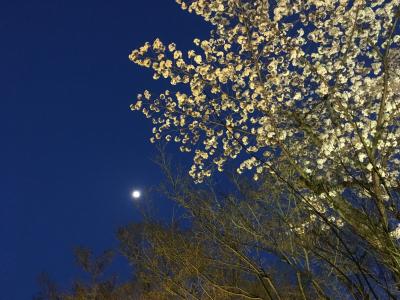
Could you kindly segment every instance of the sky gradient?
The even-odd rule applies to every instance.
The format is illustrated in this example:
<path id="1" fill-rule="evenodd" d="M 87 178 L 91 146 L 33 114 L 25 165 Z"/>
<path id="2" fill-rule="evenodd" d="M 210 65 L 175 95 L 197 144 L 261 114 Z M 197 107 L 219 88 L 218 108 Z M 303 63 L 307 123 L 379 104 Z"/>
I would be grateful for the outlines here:
<path id="1" fill-rule="evenodd" d="M 30 299 L 37 290 L 36 276 L 44 270 L 57 282 L 67 286 L 78 272 L 74 262 L 72 251 L 75 246 L 82 245 L 92 247 L 95 252 L 115 246 L 114 232 L 119 227 L 139 218 L 129 195 L 133 188 L 146 188 L 157 183 L 161 177 L 159 170 L 151 161 L 155 151 L 149 141 L 151 125 L 140 113 L 130 111 L 129 105 L 135 101 L 135 95 L 146 88 L 160 90 L 168 87 L 166 82 L 153 82 L 149 71 L 139 68 L 127 59 L 131 50 L 159 36 L 165 42 L 173 41 L 184 49 L 189 48 L 194 37 L 206 37 L 208 27 L 200 18 L 183 11 L 171 0 L 134 1 L 72 0 L 67 1 L 49 0 L 31 1 L 5 0 L 0 2 L 0 81 L 0 131 L 2 140 L 0 146 L 0 233 L 1 237 L 0 258 L 0 275 L 1 299 L 13 300 Z"/>

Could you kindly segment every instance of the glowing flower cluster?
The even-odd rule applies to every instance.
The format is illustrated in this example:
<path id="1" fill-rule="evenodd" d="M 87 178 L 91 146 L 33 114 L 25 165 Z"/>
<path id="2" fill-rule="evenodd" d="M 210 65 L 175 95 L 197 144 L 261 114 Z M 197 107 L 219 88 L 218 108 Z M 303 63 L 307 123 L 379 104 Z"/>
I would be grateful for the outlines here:
<path id="1" fill-rule="evenodd" d="M 279 175 L 283 160 L 296 174 L 295 188 L 307 188 L 316 197 L 324 196 L 333 206 L 347 189 L 362 199 L 376 198 L 380 202 L 389 203 L 398 187 L 400 160 L 400 122 L 400 70 L 399 0 L 281 0 L 277 1 L 259 0 L 176 0 L 181 8 L 200 15 L 215 27 L 208 40 L 195 39 L 196 50 L 190 50 L 186 54 L 176 48 L 175 44 L 165 45 L 158 39 L 132 52 L 130 59 L 137 64 L 153 69 L 155 79 L 162 77 L 178 88 L 155 97 L 146 91 L 131 108 L 143 112 L 154 124 L 152 141 L 163 138 L 180 143 L 181 152 L 194 152 L 194 163 L 189 173 L 199 183 L 215 168 L 221 171 L 229 160 L 239 159 L 238 172 L 253 170 L 255 179 L 265 172 Z"/>

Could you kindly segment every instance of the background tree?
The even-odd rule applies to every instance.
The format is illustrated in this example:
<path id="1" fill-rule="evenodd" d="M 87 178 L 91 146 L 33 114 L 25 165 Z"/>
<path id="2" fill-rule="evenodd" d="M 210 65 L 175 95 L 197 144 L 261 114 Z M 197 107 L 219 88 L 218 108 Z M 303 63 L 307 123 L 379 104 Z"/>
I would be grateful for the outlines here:
<path id="1" fill-rule="evenodd" d="M 57 286 L 49 279 L 48 275 L 44 274 L 39 276 L 39 283 L 41 287 L 41 291 L 33 298 L 36 300 L 108 300 L 137 299 L 137 289 L 135 285 L 135 281 L 131 281 L 118 284 L 116 275 L 104 275 L 105 271 L 111 263 L 114 256 L 113 252 L 109 250 L 95 257 L 90 249 L 83 247 L 77 247 L 75 250 L 75 256 L 77 264 L 86 274 L 90 278 L 85 280 L 79 279 L 75 279 L 72 287 L 68 290 L 64 291 Z"/>
<path id="2" fill-rule="evenodd" d="M 122 227 L 119 231 L 120 250 L 133 267 L 134 278 L 126 282 L 117 283 L 114 277 L 106 278 L 102 275 L 111 258 L 110 251 L 94 259 L 88 249 L 78 248 L 76 254 L 79 265 L 90 275 L 88 281 L 77 280 L 71 291 L 62 293 L 54 289 L 52 284 L 46 285 L 47 296 L 40 299 L 303 299 L 398 299 L 397 282 L 388 266 L 377 258 L 371 246 L 353 232 L 348 224 L 335 228 L 327 221 L 316 219 L 312 221 L 313 211 L 308 211 L 289 191 L 285 191 L 274 176 L 264 175 L 257 182 L 235 174 L 223 181 L 223 185 L 208 181 L 200 186 L 195 185 L 191 178 L 172 168 L 165 155 L 161 154 L 158 162 L 165 172 L 167 180 L 160 190 L 184 210 L 183 214 L 174 214 L 171 221 L 160 221 L 154 214 L 144 213 L 142 222 Z"/>

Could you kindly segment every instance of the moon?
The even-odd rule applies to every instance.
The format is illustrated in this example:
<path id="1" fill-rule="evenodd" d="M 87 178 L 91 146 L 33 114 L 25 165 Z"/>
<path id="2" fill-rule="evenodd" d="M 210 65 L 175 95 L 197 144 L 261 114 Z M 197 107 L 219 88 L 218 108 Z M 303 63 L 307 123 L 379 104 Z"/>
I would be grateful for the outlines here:
<path id="1" fill-rule="evenodd" d="M 131 193 L 132 198 L 136 199 L 140 198 L 141 194 L 142 193 L 138 190 L 136 190 L 132 191 L 132 195 Z"/>

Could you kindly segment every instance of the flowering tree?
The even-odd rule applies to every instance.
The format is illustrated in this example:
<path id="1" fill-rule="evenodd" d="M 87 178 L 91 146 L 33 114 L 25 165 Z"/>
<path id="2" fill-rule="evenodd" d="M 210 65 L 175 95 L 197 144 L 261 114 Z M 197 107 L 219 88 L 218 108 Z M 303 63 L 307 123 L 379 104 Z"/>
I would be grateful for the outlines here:
<path id="1" fill-rule="evenodd" d="M 239 174 L 249 169 L 256 181 L 266 173 L 273 176 L 293 195 L 308 214 L 301 227 L 293 225 L 293 229 L 300 234 L 306 234 L 309 227 L 317 220 L 337 235 L 343 226 L 347 226 L 366 242 L 399 281 L 400 277 L 400 252 L 397 240 L 400 236 L 400 230 L 396 227 L 400 220 L 399 199 L 400 180 L 399 113 L 400 97 L 399 0 L 197 0 L 187 1 L 177 0 L 182 9 L 195 12 L 214 26 L 210 38 L 202 41 L 195 39 L 196 50 L 191 50 L 185 55 L 172 43 L 166 46 L 158 39 L 133 51 L 129 58 L 135 63 L 154 70 L 154 79 L 167 78 L 174 87 L 155 97 L 147 89 L 132 108 L 143 112 L 154 124 L 152 141 L 163 138 L 180 143 L 181 152 L 194 152 L 194 163 L 189 173 L 196 182 L 201 182 L 216 169 L 222 171 L 226 163 L 233 159 L 237 162 Z"/>

